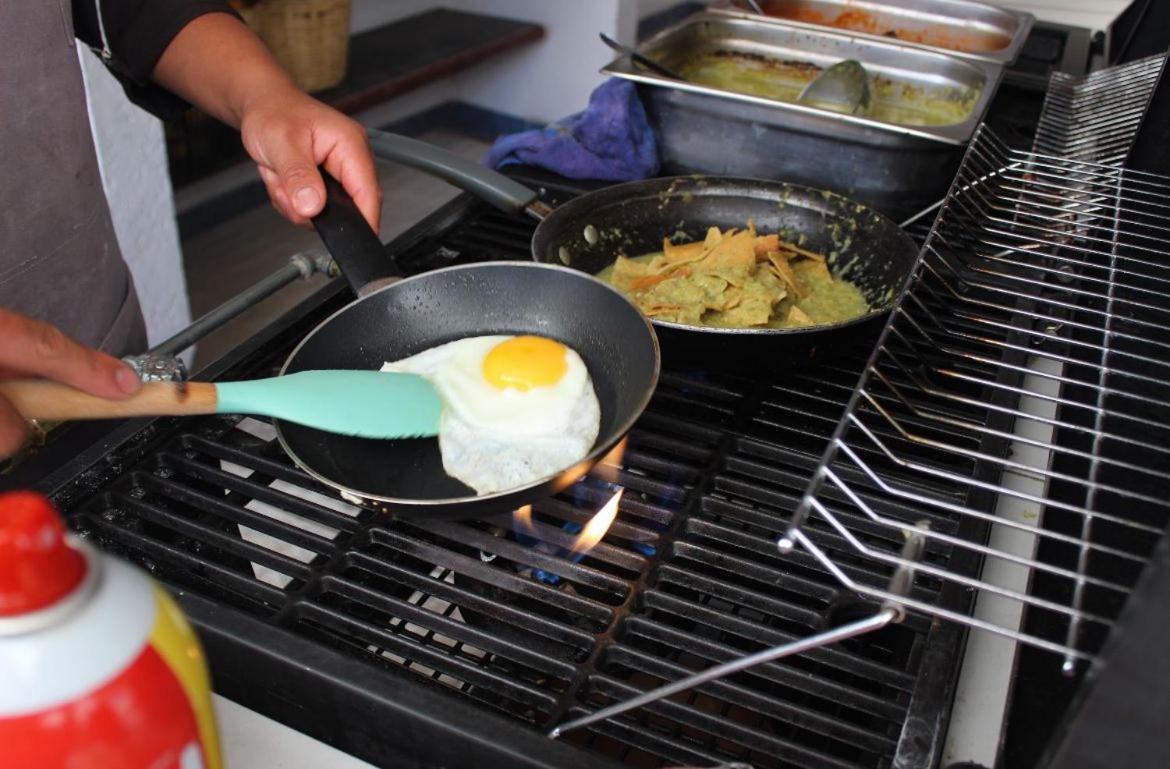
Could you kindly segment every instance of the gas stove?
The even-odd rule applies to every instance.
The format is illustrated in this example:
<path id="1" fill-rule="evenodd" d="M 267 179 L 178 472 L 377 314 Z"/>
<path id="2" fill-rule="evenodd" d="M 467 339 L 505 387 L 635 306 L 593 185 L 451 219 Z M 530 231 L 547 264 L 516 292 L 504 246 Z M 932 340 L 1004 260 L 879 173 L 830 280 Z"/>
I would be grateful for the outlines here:
<path id="1" fill-rule="evenodd" d="M 541 732 L 569 718 L 690 671 L 806 634 L 852 611 L 847 595 L 809 557 L 782 558 L 770 539 L 805 483 L 848 398 L 872 339 L 830 363 L 768 383 L 706 370 L 701 363 L 665 371 L 651 405 L 631 434 L 616 478 L 590 478 L 535 507 L 530 531 L 499 520 L 460 523 L 396 520 L 353 508 L 318 486 L 283 457 L 266 422 L 215 417 L 124 426 L 37 486 L 51 492 L 80 535 L 143 566 L 174 590 L 205 640 L 220 693 L 376 763 L 432 765 L 603 765 L 601 759 L 636 765 L 688 765 L 740 761 L 756 766 L 882 766 L 932 748 L 953 681 L 960 634 L 913 621 L 858 642 L 760 668 L 642 713 L 549 741 Z M 407 272 L 489 258 L 526 259 L 533 225 L 460 197 L 391 244 Z M 273 374 L 306 330 L 349 299 L 336 282 L 204 375 L 231 380 Z M 531 544 L 532 533 L 554 544 L 581 525 L 608 497 L 613 482 L 626 488 L 616 520 L 601 543 L 578 562 Z M 544 178 L 547 199 L 554 202 L 576 191 Z"/>
<path id="2" fill-rule="evenodd" d="M 740 764 L 756 767 L 931 767 L 939 761 L 966 634 L 958 627 L 915 616 L 881 631 L 757 667 L 636 711 L 549 739 L 544 732 L 559 724 L 706 667 L 818 632 L 869 610 L 813 557 L 801 551 L 781 556 L 774 539 L 798 502 L 845 408 L 876 340 L 876 333 L 823 363 L 764 381 L 711 369 L 701 361 L 676 362 L 664 371 L 652 402 L 629 436 L 624 455 L 556 497 L 538 503 L 521 524 L 509 517 L 460 523 L 399 519 L 349 505 L 290 464 L 263 420 L 214 417 L 67 428 L 5 481 L 50 493 L 78 535 L 147 569 L 173 591 L 204 639 L 219 693 L 375 764 L 399 766 L 674 766 Z M 484 260 L 528 258 L 532 221 L 498 213 L 464 194 L 429 216 L 388 246 L 406 273 Z M 337 280 L 200 375 L 228 380 L 272 375 L 307 331 L 351 299 Z M 1025 77 L 1002 88 L 988 123 L 1013 146 L 1028 146 L 1042 98 Z M 566 558 L 566 546 L 617 487 L 625 488 L 614 523 L 584 558 Z M 556 205 L 589 187 L 527 168 L 514 171 Z M 928 578 L 915 584 L 922 597 L 963 610 L 970 596 L 941 594 Z M 826 550 L 844 552 L 839 531 L 813 524 L 808 534 Z M 861 559 L 840 566 L 861 581 L 885 578 Z M 926 557 L 944 563 L 950 553 L 936 546 Z M 941 532 L 960 523 L 934 514 Z"/>

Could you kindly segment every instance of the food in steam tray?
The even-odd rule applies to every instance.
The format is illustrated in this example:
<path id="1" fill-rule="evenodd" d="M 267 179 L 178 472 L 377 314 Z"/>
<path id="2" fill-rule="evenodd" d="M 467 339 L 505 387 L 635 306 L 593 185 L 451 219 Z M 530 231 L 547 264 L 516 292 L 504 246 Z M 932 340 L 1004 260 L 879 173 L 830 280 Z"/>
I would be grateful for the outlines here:
<path id="1" fill-rule="evenodd" d="M 664 238 L 663 251 L 629 258 L 620 254 L 614 264 L 598 274 L 628 296 L 649 318 L 689 325 L 723 328 L 799 328 L 845 321 L 867 314 L 870 308 L 860 290 L 852 282 L 833 276 L 824 256 L 783 240 L 777 234 L 759 235 L 751 221 L 745 230 L 709 228 L 705 240 L 680 244 Z"/>
<path id="2" fill-rule="evenodd" d="M 890 18 L 858 8 L 846 8 L 838 12 L 823 10 L 790 0 L 774 0 L 765 4 L 764 11 L 770 16 L 917 43 L 963 52 L 987 52 L 1001 50 L 1010 44 L 1012 38 L 998 31 L 977 29 L 974 25 L 966 25 L 960 30 L 928 25 L 917 28 L 901 28 Z"/>
<path id="3" fill-rule="evenodd" d="M 557 341 L 537 336 L 496 336 L 462 338 L 383 365 L 382 370 L 421 375 L 433 384 L 443 403 L 438 439 L 445 472 L 483 495 L 523 486 L 565 470 L 588 456 L 596 440 L 600 425 L 600 407 L 587 367 L 577 352 Z"/>
<path id="4" fill-rule="evenodd" d="M 805 86 L 819 75 L 823 68 L 809 62 L 780 60 L 756 54 L 719 49 L 700 52 L 690 56 L 678 67 L 680 75 L 688 81 L 728 91 L 763 97 L 784 102 L 795 102 Z M 873 100 L 866 117 L 888 123 L 905 126 L 940 126 L 958 124 L 969 117 L 979 99 L 981 89 L 974 87 L 941 86 L 926 88 L 880 76 L 870 77 Z"/>

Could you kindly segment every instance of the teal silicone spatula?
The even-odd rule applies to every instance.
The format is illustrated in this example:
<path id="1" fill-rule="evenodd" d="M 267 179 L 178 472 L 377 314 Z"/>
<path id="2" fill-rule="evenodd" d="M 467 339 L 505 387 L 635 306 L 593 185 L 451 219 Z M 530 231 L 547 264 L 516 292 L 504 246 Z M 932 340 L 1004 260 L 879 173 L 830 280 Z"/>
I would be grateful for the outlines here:
<path id="1" fill-rule="evenodd" d="M 190 382 L 156 382 L 144 384 L 139 392 L 121 401 L 96 397 L 59 383 L 41 380 L 16 380 L 0 382 L 0 395 L 7 399 L 25 418 L 46 421 L 207 414 L 242 414 L 272 417 L 339 434 L 382 439 L 437 436 L 442 401 L 430 383 L 418 375 L 362 370 L 317 370 L 258 380 L 220 383 Z"/>

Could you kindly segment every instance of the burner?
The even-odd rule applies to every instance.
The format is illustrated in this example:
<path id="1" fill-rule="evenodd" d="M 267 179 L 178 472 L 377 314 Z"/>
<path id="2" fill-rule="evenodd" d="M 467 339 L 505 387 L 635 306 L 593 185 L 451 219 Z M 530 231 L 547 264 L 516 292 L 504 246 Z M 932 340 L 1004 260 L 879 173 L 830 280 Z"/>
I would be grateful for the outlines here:
<path id="1" fill-rule="evenodd" d="M 270 425 L 218 417 L 160 423 L 106 458 L 111 472 L 82 476 L 56 496 L 72 511 L 73 526 L 102 545 L 148 566 L 184 595 L 194 623 L 215 639 L 219 615 L 202 613 L 195 599 L 205 595 L 258 619 L 270 629 L 364 665 L 329 714 L 298 722 L 298 712 L 280 716 L 313 734 L 332 723 L 351 731 L 358 713 L 342 718 L 373 684 L 394 682 L 394 696 L 367 704 L 412 701 L 434 686 L 481 708 L 459 730 L 490 729 L 489 743 L 509 748 L 533 739 L 532 756 L 548 756 L 540 731 L 609 700 L 623 699 L 655 683 L 822 628 L 839 597 L 834 580 L 803 559 L 781 558 L 772 541 L 824 445 L 856 378 L 862 351 L 806 372 L 794 370 L 773 384 L 709 371 L 700 375 L 664 371 L 646 415 L 634 427 L 619 469 L 609 464 L 555 497 L 536 503 L 528 527 L 509 519 L 460 522 L 398 520 L 345 505 L 290 465 L 272 440 Z M 676 765 L 746 760 L 754 766 L 881 765 L 899 744 L 894 735 L 913 707 L 940 707 L 911 694 L 930 628 L 910 623 L 871 643 L 803 655 L 569 736 L 569 743 L 628 762 L 650 762 L 650 756 Z M 221 692 L 271 712 L 254 697 L 286 686 L 311 687 L 288 697 L 303 701 L 314 686 L 296 682 L 323 669 L 321 660 L 309 666 L 283 667 L 257 689 L 237 645 L 208 645 L 219 670 L 244 667 L 220 680 Z M 623 490 L 611 527 L 592 551 L 573 554 L 573 544 L 620 488 Z M 284 358 L 284 347 L 269 345 L 230 376 L 254 375 Z M 390 739 L 384 725 L 373 743 L 379 745 L 415 744 L 405 737 Z M 426 752 L 452 739 L 435 734 Z M 412 719 L 401 734 L 423 727 Z M 377 720 L 398 724 L 407 714 Z M 273 640 L 273 649 L 286 649 L 288 641 Z"/>

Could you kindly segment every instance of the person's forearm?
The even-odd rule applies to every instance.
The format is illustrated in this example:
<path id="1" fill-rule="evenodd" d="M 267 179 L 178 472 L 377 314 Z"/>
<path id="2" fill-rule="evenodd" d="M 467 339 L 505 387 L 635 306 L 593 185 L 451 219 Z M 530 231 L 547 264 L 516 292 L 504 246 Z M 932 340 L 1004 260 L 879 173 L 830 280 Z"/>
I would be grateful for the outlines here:
<path id="1" fill-rule="evenodd" d="M 298 89 L 290 76 L 282 69 L 262 43 L 241 21 L 225 13 L 211 13 L 196 18 L 179 32 L 162 54 L 153 73 L 155 81 L 215 117 L 238 129 L 249 104 L 259 97 L 276 95 L 280 91 Z"/>

